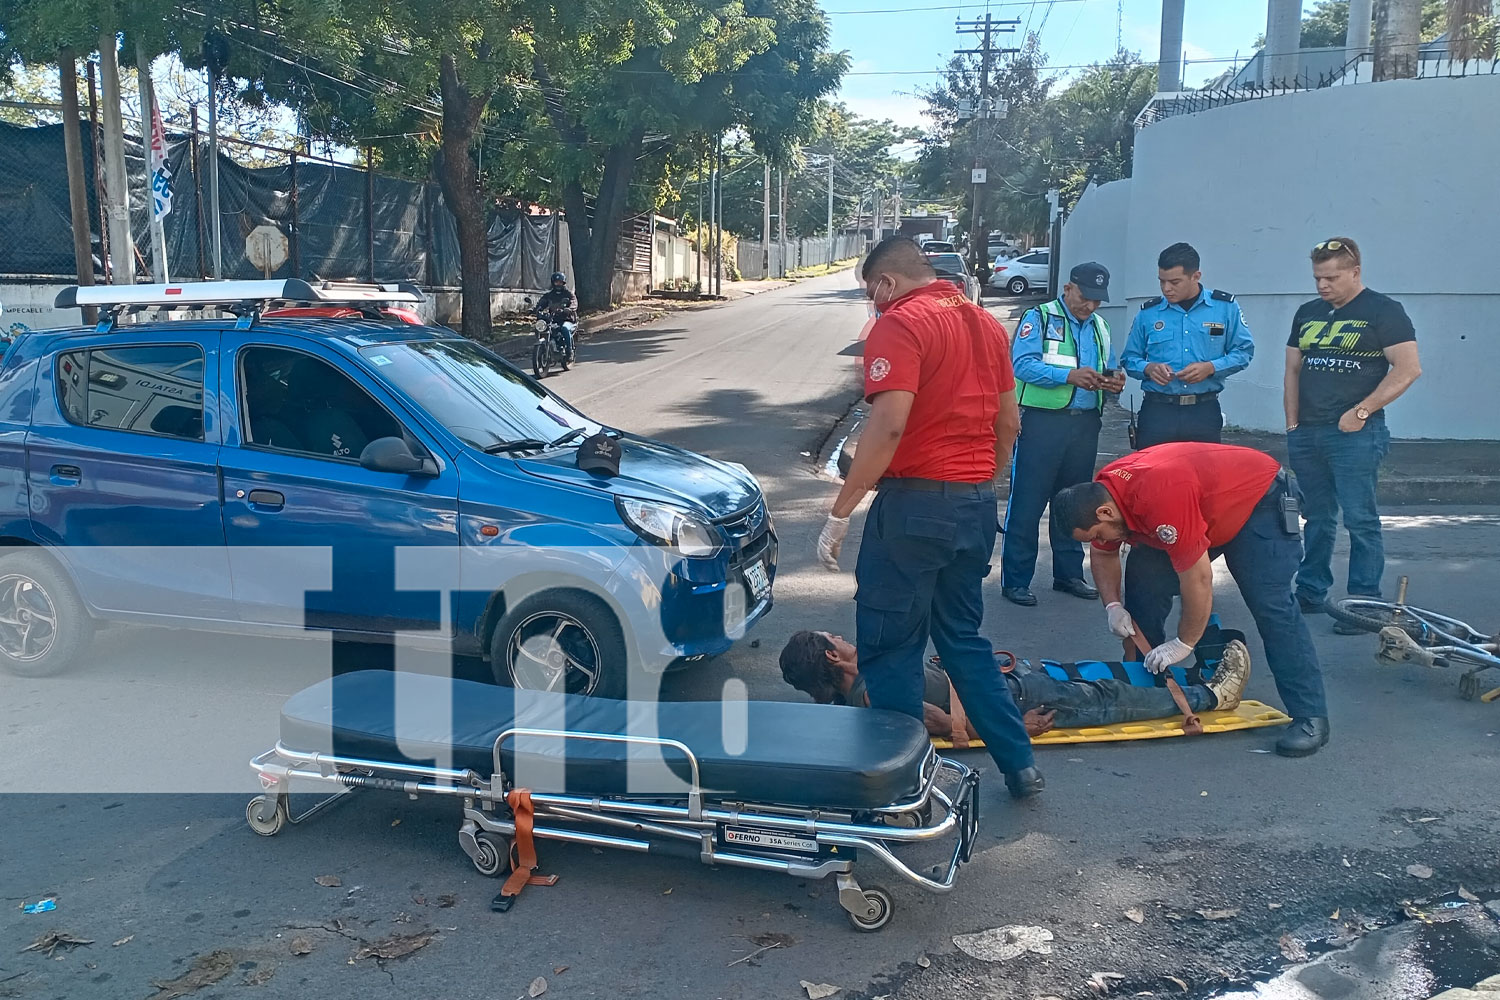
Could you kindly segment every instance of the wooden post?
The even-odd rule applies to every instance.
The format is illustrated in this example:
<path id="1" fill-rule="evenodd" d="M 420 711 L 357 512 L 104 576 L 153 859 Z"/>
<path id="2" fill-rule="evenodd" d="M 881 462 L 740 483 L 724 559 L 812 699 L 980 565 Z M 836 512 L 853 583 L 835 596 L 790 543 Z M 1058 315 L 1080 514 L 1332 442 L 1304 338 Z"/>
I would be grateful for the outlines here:
<path id="1" fill-rule="evenodd" d="M 290 251 L 291 277 L 301 277 L 299 196 L 298 153 L 294 149 L 290 154 Z"/>
<path id="2" fill-rule="evenodd" d="M 110 283 L 112 267 L 110 253 L 109 225 L 103 193 L 105 187 L 99 148 L 101 141 L 98 111 L 98 99 L 93 62 L 85 60 L 89 101 L 91 137 L 90 148 L 96 207 L 99 215 L 102 277 L 106 283 Z"/>
<path id="3" fill-rule="evenodd" d="M 375 270 L 374 229 L 374 192 L 373 147 L 367 147 L 366 152 L 367 161 L 366 172 L 366 189 L 365 208 L 367 236 L 367 268 L 369 281 L 373 283 L 377 281 Z"/>
<path id="4" fill-rule="evenodd" d="M 198 275 L 201 280 L 207 273 L 206 245 L 207 241 L 199 151 L 198 109 L 195 103 L 190 108 L 191 146 L 190 153 L 196 212 Z"/>
<path id="5" fill-rule="evenodd" d="M 83 162 L 81 126 L 78 97 L 76 56 L 72 47 L 63 47 L 59 53 L 59 63 L 66 161 L 70 207 L 70 220 L 72 228 L 78 284 L 85 287 L 95 285 L 87 194 L 87 179 Z M 97 322 L 97 307 L 86 306 L 81 309 L 84 324 L 91 325 Z"/>

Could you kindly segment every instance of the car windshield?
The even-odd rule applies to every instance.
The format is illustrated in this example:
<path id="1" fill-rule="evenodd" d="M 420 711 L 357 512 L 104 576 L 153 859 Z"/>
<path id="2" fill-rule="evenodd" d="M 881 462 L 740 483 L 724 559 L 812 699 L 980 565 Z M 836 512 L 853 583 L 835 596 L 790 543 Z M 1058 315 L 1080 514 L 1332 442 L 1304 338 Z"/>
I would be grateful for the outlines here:
<path id="1" fill-rule="evenodd" d="M 370 346 L 359 352 L 379 376 L 414 400 L 442 425 L 469 446 L 483 450 L 518 441 L 553 442 L 577 429 L 564 444 L 573 445 L 603 428 L 587 418 L 475 344 L 465 341 L 421 341 Z"/>
<path id="2" fill-rule="evenodd" d="M 941 273 L 961 274 L 966 273 L 963 258 L 954 252 L 950 254 L 940 254 L 932 255 L 929 260 L 933 267 Z"/>

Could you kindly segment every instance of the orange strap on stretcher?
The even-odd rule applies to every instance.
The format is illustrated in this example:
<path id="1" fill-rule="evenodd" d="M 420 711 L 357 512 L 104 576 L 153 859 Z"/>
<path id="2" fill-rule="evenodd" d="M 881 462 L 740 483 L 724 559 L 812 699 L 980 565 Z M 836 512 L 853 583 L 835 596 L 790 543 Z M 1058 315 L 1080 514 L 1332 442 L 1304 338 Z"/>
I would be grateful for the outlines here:
<path id="1" fill-rule="evenodd" d="M 538 862 L 533 836 L 534 822 L 534 807 L 529 789 L 515 789 L 507 794 L 507 801 L 514 818 L 515 834 L 511 850 L 512 871 L 490 907 L 497 912 L 507 912 L 526 885 L 551 886 L 559 880 L 557 875 L 535 875 Z"/>
<path id="2" fill-rule="evenodd" d="M 1185 735 L 1201 735 L 1204 731 L 1202 722 L 1199 716 L 1191 710 L 1184 691 L 1172 675 L 1169 668 L 1164 674 L 1167 688 L 1175 704 L 1184 718 L 1183 730 Z M 1132 620 L 1135 631 L 1132 637 L 1135 646 L 1140 652 L 1143 658 L 1149 653 L 1150 647 L 1142 634 L 1138 625 Z M 1129 654 L 1129 640 L 1127 640 L 1125 653 Z"/>

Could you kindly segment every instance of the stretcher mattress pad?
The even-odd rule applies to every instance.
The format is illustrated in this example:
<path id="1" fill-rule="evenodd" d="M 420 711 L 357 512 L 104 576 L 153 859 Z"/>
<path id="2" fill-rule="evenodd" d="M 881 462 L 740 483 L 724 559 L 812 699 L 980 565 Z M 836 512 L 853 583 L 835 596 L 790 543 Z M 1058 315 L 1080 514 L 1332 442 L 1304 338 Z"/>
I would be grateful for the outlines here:
<path id="1" fill-rule="evenodd" d="M 491 773 L 496 737 L 512 727 L 654 737 L 679 741 L 689 747 L 699 762 L 704 793 L 714 799 L 845 810 L 882 808 L 919 793 L 930 744 L 923 723 L 900 713 L 786 702 L 631 702 L 512 689 L 476 682 L 402 672 L 360 671 L 331 677 L 288 698 L 281 712 L 281 745 L 292 751 Z M 535 792 L 680 798 L 690 771 L 680 750 L 522 736 L 502 746 L 502 764 L 508 776 Z M 748 725 L 725 724 L 743 711 Z"/>

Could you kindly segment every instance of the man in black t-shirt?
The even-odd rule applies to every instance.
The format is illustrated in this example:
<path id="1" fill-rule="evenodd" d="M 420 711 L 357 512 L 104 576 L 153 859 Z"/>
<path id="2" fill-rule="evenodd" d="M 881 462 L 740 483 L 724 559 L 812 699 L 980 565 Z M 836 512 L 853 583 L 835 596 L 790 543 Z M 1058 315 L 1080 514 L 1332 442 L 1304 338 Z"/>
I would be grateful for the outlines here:
<path id="1" fill-rule="evenodd" d="M 1376 498 L 1377 470 L 1391 442 L 1382 409 L 1405 392 L 1421 373 L 1414 328 L 1402 306 L 1395 299 L 1363 287 L 1360 250 L 1353 240 L 1341 237 L 1319 243 L 1310 256 L 1320 298 L 1304 304 L 1296 313 L 1288 342 L 1284 394 L 1289 462 L 1303 493 L 1303 510 L 1307 523 L 1304 555 L 1296 580 L 1297 595 L 1304 612 L 1322 610 L 1333 582 L 1331 563 L 1340 509 L 1351 543 L 1347 590 L 1352 595 L 1380 597 L 1384 563 L 1381 527 Z M 1335 632 L 1352 634 L 1339 625 Z"/>

